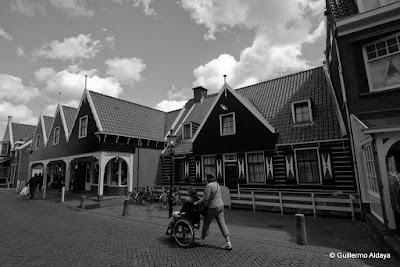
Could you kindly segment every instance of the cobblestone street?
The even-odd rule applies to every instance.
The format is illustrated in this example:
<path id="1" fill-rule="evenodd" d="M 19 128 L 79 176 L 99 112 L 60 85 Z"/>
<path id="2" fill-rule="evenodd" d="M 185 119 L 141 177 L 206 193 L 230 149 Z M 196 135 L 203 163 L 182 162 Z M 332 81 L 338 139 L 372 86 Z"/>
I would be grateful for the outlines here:
<path id="1" fill-rule="evenodd" d="M 301 246 L 285 241 L 279 241 L 276 237 L 269 240 L 265 235 L 261 236 L 254 228 L 246 230 L 246 226 L 241 226 L 245 234 L 239 235 L 232 235 L 233 251 L 226 251 L 219 248 L 223 243 L 223 239 L 215 225 L 204 247 L 195 246 L 188 248 L 181 248 L 170 242 L 168 237 L 164 235 L 166 226 L 161 223 L 151 222 L 145 222 L 104 213 L 78 210 L 56 202 L 40 200 L 29 201 L 25 198 L 21 198 L 15 193 L 0 191 L 0 224 L 2 228 L 0 235 L 1 244 L 0 255 L 0 266 L 398 266 L 398 262 L 392 259 L 332 259 L 327 255 L 331 252 L 337 252 L 341 250 L 318 246 Z M 376 247 L 374 252 L 385 252 Z M 238 231 L 239 227 L 232 228 Z"/>

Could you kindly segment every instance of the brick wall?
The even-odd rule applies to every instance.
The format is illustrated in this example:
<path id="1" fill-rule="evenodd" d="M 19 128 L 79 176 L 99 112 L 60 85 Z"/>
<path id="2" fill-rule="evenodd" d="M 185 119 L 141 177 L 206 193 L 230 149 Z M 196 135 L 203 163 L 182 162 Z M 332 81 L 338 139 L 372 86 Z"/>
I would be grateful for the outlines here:
<path id="1" fill-rule="evenodd" d="M 158 149 L 154 149 L 142 148 L 140 147 L 136 149 L 134 161 L 134 180 L 133 187 L 136 188 L 139 180 L 139 187 L 147 185 L 161 184 L 161 167 L 162 169 L 161 163 L 161 159 L 160 155 L 162 150 Z"/>

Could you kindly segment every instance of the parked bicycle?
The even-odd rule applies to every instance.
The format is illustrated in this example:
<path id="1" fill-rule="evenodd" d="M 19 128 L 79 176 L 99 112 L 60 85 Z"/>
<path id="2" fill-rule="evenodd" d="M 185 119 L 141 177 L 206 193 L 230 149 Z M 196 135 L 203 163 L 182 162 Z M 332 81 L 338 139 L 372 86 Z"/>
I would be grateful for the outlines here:
<path id="1" fill-rule="evenodd" d="M 159 202 L 161 207 L 168 209 L 169 209 L 169 198 L 170 192 L 169 188 L 166 188 L 162 187 L 162 193 L 159 198 Z M 181 203 L 181 197 L 180 193 L 179 188 L 175 187 L 173 189 L 172 198 L 172 202 L 173 206 L 182 204 Z"/>
<path id="2" fill-rule="evenodd" d="M 150 186 L 145 186 L 140 189 L 141 190 L 136 190 L 128 194 L 128 199 L 130 200 L 130 204 L 132 204 L 135 202 L 140 205 L 147 205 L 151 204 L 154 200 L 153 194 Z"/>

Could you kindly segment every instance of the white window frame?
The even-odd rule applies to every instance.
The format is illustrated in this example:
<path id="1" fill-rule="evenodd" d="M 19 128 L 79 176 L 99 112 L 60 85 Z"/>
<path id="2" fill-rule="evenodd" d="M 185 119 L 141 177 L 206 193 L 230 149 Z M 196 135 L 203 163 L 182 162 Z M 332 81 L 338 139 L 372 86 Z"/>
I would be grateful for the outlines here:
<path id="1" fill-rule="evenodd" d="M 192 137 L 192 123 L 186 123 L 182 125 L 182 139 L 191 139 Z M 185 133 L 184 129 L 188 124 L 190 128 L 189 132 L 189 136 L 185 136 L 184 132 Z"/>
<path id="2" fill-rule="evenodd" d="M 245 153 L 245 157 L 246 171 L 247 184 L 266 184 L 267 180 L 266 168 L 265 163 L 265 159 L 263 151 L 255 151 L 251 152 Z M 252 155 L 250 154 L 262 154 L 262 159 L 264 175 L 264 181 L 262 182 L 250 182 L 249 171 L 248 159 L 248 155 Z"/>
<path id="3" fill-rule="evenodd" d="M 39 149 L 40 147 L 40 142 L 41 134 L 37 134 L 36 136 L 35 149 Z"/>
<path id="4" fill-rule="evenodd" d="M 55 145 L 59 144 L 60 134 L 60 128 L 59 126 L 54 128 L 53 139 L 53 145 Z M 58 131 L 58 135 L 57 133 Z"/>
<path id="5" fill-rule="evenodd" d="M 204 158 L 209 157 L 214 157 L 215 159 L 215 174 L 216 176 L 217 166 L 216 162 L 217 158 L 216 159 L 217 155 L 215 154 L 208 154 L 210 155 L 205 155 L 201 156 L 201 162 L 202 174 L 202 178 L 203 180 L 207 178 L 204 176 L 206 175 L 204 163 Z"/>
<path id="6" fill-rule="evenodd" d="M 323 184 L 322 179 L 321 165 L 321 161 L 320 156 L 319 149 L 314 147 L 310 147 L 306 148 L 298 148 L 294 149 L 294 155 L 295 163 L 294 161 L 295 167 L 297 184 L 300 185 L 314 185 L 318 186 Z M 299 177 L 298 166 L 297 155 L 297 151 L 299 151 L 300 150 L 316 150 L 317 152 L 318 169 L 319 183 L 308 183 L 300 182 Z"/>
<path id="7" fill-rule="evenodd" d="M 80 138 L 84 138 L 87 137 L 88 127 L 88 116 L 86 115 L 87 116 L 82 116 L 79 120 L 79 133 L 78 137 Z M 86 131 L 84 136 L 81 131 L 82 122 L 85 118 L 86 120 Z"/>
<path id="8" fill-rule="evenodd" d="M 375 165 L 375 161 L 373 153 L 372 144 L 370 143 L 363 146 L 364 160 L 366 173 L 367 177 L 368 189 L 369 193 L 380 199 L 379 190 L 378 178 L 376 169 Z"/>
<path id="9" fill-rule="evenodd" d="M 229 112 L 231 113 L 221 114 L 219 115 L 220 127 L 220 136 L 236 135 L 236 124 L 235 113 L 233 112 Z M 223 117 L 229 117 L 227 116 L 232 116 L 233 118 L 233 132 L 231 133 L 223 133 Z"/>
<path id="10" fill-rule="evenodd" d="M 7 156 L 8 154 L 9 146 L 8 142 L 2 142 L 1 145 L 0 156 Z M 3 149 L 3 145 L 6 145 L 7 146 L 6 151 L 6 153 L 4 154 L 2 153 Z"/>
<path id="11" fill-rule="evenodd" d="M 364 59 L 364 63 L 366 70 L 369 87 L 369 91 L 372 92 L 376 92 L 383 91 L 395 88 L 400 88 L 400 84 L 395 84 L 375 89 L 373 88 L 372 79 L 370 74 L 370 70 L 369 63 L 384 58 L 393 56 L 397 54 L 400 54 L 400 33 L 397 33 L 380 39 L 369 43 L 364 45 L 363 44 L 362 50 Z M 397 38 L 398 42 L 399 50 L 393 53 L 384 55 L 385 56 L 379 56 L 375 58 L 368 60 L 368 58 L 366 48 L 372 45 L 394 38 L 394 37 Z"/>
<path id="12" fill-rule="evenodd" d="M 311 105 L 311 100 L 307 99 L 309 100 L 304 100 L 296 101 L 291 103 L 292 113 L 292 119 L 294 124 L 299 125 L 309 124 L 313 122 L 312 110 Z M 296 119 L 296 110 L 295 106 L 299 104 L 304 104 L 302 103 L 307 103 L 309 112 L 309 116 L 310 120 L 309 121 L 305 121 L 297 122 Z"/>
<path id="13" fill-rule="evenodd" d="M 371 10 L 375 10 L 374 9 L 366 10 L 366 8 L 364 4 L 364 0 L 357 0 L 357 5 L 359 9 L 360 13 L 363 12 L 367 12 Z M 388 4 L 389 4 L 388 0 L 376 0 L 380 3 L 380 7 L 377 8 L 379 8 L 384 6 Z"/>

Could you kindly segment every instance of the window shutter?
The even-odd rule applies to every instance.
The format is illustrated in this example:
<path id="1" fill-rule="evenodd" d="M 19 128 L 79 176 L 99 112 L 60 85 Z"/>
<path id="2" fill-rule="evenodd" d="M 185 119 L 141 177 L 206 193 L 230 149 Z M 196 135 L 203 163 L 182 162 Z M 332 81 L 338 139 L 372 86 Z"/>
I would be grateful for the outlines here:
<path id="1" fill-rule="evenodd" d="M 273 183 L 275 179 L 274 176 L 273 159 L 273 152 L 267 151 L 265 153 L 264 151 L 265 168 L 266 178 L 266 182 L 269 183 Z"/>
<path id="2" fill-rule="evenodd" d="M 185 180 L 188 180 L 189 178 L 189 162 L 190 161 L 186 160 L 184 162 L 184 176 Z"/>
<path id="3" fill-rule="evenodd" d="M 322 152 L 320 153 L 321 157 L 321 164 L 322 174 L 323 184 L 331 184 L 333 183 L 333 179 L 332 170 L 330 153 L 328 152 Z"/>
<path id="4" fill-rule="evenodd" d="M 196 182 L 201 182 L 201 159 L 200 157 L 196 157 L 195 160 L 195 178 Z"/>
<path id="5" fill-rule="evenodd" d="M 216 158 L 216 176 L 218 183 L 222 183 L 223 182 L 222 167 L 222 155 L 217 155 Z"/>
<path id="6" fill-rule="evenodd" d="M 245 162 L 245 154 L 243 153 L 239 153 L 238 156 L 238 174 L 239 184 L 246 184 L 246 179 Z"/>
<path id="7" fill-rule="evenodd" d="M 295 165 L 294 155 L 293 151 L 288 151 L 286 155 L 285 156 L 286 174 L 286 176 L 287 182 L 291 183 L 295 183 L 296 182 L 295 177 L 295 168 L 294 163 Z"/>

